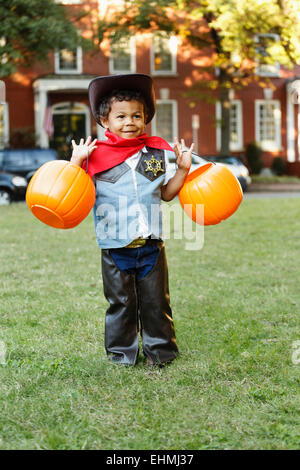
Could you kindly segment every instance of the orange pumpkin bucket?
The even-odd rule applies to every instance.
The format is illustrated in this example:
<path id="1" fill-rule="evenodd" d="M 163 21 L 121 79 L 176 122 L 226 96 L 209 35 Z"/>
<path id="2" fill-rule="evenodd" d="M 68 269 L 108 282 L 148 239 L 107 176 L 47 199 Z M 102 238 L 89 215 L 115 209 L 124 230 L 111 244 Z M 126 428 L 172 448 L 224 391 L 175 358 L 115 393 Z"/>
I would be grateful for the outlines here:
<path id="1" fill-rule="evenodd" d="M 64 229 L 72 228 L 78 225 L 89 213 L 95 202 L 95 188 L 91 178 L 85 172 L 82 168 L 67 161 L 63 160 L 55 160 L 46 163 L 39 168 L 30 181 L 26 194 L 26 201 L 29 208 L 34 215 L 42 222 L 55 228 Z"/>
<path id="2" fill-rule="evenodd" d="M 215 164 L 210 162 L 205 164 L 189 174 L 186 179 L 184 184 L 179 193 L 179 198 L 181 205 L 185 211 L 192 220 L 202 225 L 215 225 L 231 216 L 238 208 L 243 198 L 243 192 L 239 182 L 230 170 L 225 166 L 219 163 Z M 204 220 L 197 214 L 197 205 L 204 205 Z"/>

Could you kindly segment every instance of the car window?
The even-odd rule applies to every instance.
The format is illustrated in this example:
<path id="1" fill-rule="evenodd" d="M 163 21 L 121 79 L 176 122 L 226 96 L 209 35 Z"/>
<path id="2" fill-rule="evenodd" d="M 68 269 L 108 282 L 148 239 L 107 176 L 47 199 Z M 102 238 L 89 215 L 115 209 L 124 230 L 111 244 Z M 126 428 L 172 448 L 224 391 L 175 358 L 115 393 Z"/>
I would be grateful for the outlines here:
<path id="1" fill-rule="evenodd" d="M 51 149 L 47 150 L 27 150 L 22 149 L 18 150 L 12 150 L 0 152 L 0 165 L 1 163 L 1 157 L 3 161 L 2 165 L 8 168 L 10 167 L 23 169 L 26 168 L 32 168 L 40 166 L 48 161 L 56 159 L 56 152 Z"/>
<path id="2" fill-rule="evenodd" d="M 204 157 L 210 161 L 212 161 L 227 164 L 240 165 L 242 166 L 243 164 L 238 158 L 234 157 L 226 157 L 210 156 L 206 156 Z"/>
<path id="3" fill-rule="evenodd" d="M 27 165 L 30 165 L 31 161 L 29 155 L 21 151 L 11 151 L 5 153 L 5 166 L 23 167 Z"/>
<path id="4" fill-rule="evenodd" d="M 233 164 L 233 162 L 231 158 L 229 157 L 219 157 L 217 161 L 221 162 L 219 163 L 229 164 Z"/>
<path id="5" fill-rule="evenodd" d="M 50 160 L 56 159 L 55 153 L 54 152 L 50 150 L 51 151 L 36 152 L 35 159 L 38 163 L 42 164 L 47 162 Z"/>
<path id="6" fill-rule="evenodd" d="M 2 166 L 3 165 L 4 153 L 3 151 L 0 151 L 0 166 Z"/>
<path id="7" fill-rule="evenodd" d="M 235 164 L 235 160 L 233 158 L 227 157 L 229 158 L 223 158 L 223 159 L 221 158 L 222 163 L 233 164 Z"/>
<path id="8" fill-rule="evenodd" d="M 220 160 L 224 163 L 232 164 L 237 165 L 242 165 L 242 162 L 236 158 L 234 157 L 227 157 L 223 159 Z"/>

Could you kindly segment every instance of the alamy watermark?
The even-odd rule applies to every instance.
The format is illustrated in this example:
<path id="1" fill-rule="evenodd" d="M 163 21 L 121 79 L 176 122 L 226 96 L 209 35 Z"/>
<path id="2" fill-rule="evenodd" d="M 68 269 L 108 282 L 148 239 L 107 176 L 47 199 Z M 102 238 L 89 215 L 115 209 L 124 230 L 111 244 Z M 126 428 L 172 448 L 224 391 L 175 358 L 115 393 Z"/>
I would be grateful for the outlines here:
<path id="1" fill-rule="evenodd" d="M 142 232 L 149 231 L 155 236 L 167 240 L 172 238 L 175 239 L 185 240 L 184 249 L 189 251 L 202 249 L 204 244 L 204 206 L 201 204 L 194 205 L 186 204 L 183 211 L 182 206 L 164 204 L 163 210 L 160 203 L 151 204 L 150 208 L 142 204 L 128 204 L 128 200 L 126 196 L 119 196 L 117 204 L 104 203 L 99 205 L 96 210 L 96 235 L 99 240 L 133 240 L 140 237 Z M 193 215 L 196 223 L 187 214 Z"/>
<path id="2" fill-rule="evenodd" d="M 292 358 L 292 363 L 296 365 L 299 364 L 300 364 L 300 340 L 297 340 L 292 343 L 292 348 L 293 350 L 291 360 Z"/>
<path id="3" fill-rule="evenodd" d="M 6 364 L 6 346 L 4 342 L 2 341 L 0 341 L 0 364 L 2 364 L 2 365 Z"/>

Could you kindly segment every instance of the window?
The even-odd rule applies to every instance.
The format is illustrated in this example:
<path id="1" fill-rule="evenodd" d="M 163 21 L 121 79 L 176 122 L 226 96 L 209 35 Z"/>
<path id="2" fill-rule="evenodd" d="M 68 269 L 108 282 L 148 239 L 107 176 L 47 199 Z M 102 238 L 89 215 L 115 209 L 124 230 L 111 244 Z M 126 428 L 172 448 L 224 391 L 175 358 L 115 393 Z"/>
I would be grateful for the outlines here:
<path id="1" fill-rule="evenodd" d="M 174 100 L 157 100 L 156 114 L 152 122 L 152 134 L 156 135 L 158 132 L 160 137 L 171 143 L 174 142 L 174 138 L 178 135 L 178 129 L 177 106 L 177 102 Z"/>
<path id="2" fill-rule="evenodd" d="M 98 0 L 98 7 L 100 15 L 101 18 L 105 18 L 110 8 L 113 12 L 117 9 L 123 9 L 126 5 L 127 4 L 131 2 L 133 0 Z"/>
<path id="3" fill-rule="evenodd" d="M 135 73 L 136 65 L 136 53 L 135 40 L 134 36 L 124 36 L 114 43 L 112 39 L 111 45 L 110 62 L 109 60 L 111 74 L 118 73 Z"/>
<path id="4" fill-rule="evenodd" d="M 255 105 L 255 125 L 256 141 L 259 142 L 263 150 L 270 151 L 280 150 L 281 146 L 281 119 L 280 102 L 276 100 L 256 100 Z"/>
<path id="5" fill-rule="evenodd" d="M 272 63 L 268 63 L 269 55 L 267 49 L 271 47 L 277 42 L 279 41 L 279 36 L 276 34 L 259 34 L 255 36 L 256 50 L 256 64 L 257 62 L 256 70 L 256 74 L 260 76 L 270 76 L 270 77 L 274 76 L 278 77 L 280 74 L 280 62 Z"/>
<path id="6" fill-rule="evenodd" d="M 151 51 L 151 73 L 154 75 L 168 75 L 176 73 L 177 51 L 177 38 L 174 36 L 170 36 L 165 33 L 157 33 L 153 35 L 153 41 Z"/>
<path id="7" fill-rule="evenodd" d="M 60 131 L 65 131 L 66 133 L 71 132 L 75 132 L 77 129 L 79 119 L 83 122 L 79 117 L 84 116 L 84 126 L 80 131 L 82 135 L 90 135 L 90 113 L 88 107 L 84 103 L 76 102 L 63 102 L 54 105 L 52 109 L 53 118 L 55 121 L 55 117 L 59 115 L 64 116 L 70 116 L 71 121 L 68 123 L 69 129 L 62 129 L 62 127 L 59 128 Z"/>
<path id="8" fill-rule="evenodd" d="M 102 0 L 101 3 L 103 3 L 107 5 L 111 5 L 124 6 L 125 3 L 130 3 L 131 0 Z"/>
<path id="9" fill-rule="evenodd" d="M 59 51 L 55 53 L 55 73 L 67 74 L 72 73 L 82 73 L 82 47 L 78 47 L 73 50 L 64 49 Z"/>
<path id="10" fill-rule="evenodd" d="M 230 150 L 232 151 L 243 150 L 243 137 L 242 102 L 239 100 L 231 100 L 230 103 Z M 219 125 L 217 127 L 217 149 L 220 150 L 221 146 L 221 129 Z M 221 104 L 219 101 L 216 106 L 216 114 L 217 122 L 221 120 Z"/>
<path id="11" fill-rule="evenodd" d="M 8 108 L 8 103 L 6 102 L 0 102 L 0 148 L 4 148 L 8 145 L 9 137 L 9 129 Z"/>
<path id="12" fill-rule="evenodd" d="M 91 130 L 90 121 L 90 112 L 88 106 L 80 102 L 62 102 L 53 105 L 52 109 L 54 128 L 54 134 L 51 140 L 51 147 L 56 149 L 61 158 L 65 159 L 69 159 L 70 155 L 71 142 L 73 138 L 78 143 L 81 137 L 90 135 Z"/>

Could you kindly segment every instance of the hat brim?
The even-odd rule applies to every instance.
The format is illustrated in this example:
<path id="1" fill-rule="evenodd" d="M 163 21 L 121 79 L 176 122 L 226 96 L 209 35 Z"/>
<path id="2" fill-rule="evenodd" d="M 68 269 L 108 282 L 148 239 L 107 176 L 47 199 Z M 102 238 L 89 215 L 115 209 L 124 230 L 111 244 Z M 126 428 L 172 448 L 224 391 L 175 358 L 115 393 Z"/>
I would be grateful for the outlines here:
<path id="1" fill-rule="evenodd" d="M 121 75 L 102 76 L 97 77 L 90 82 L 88 89 L 88 94 L 92 113 L 97 123 L 103 127 L 97 116 L 101 100 L 115 90 L 130 90 L 139 91 L 142 95 L 146 103 L 148 112 L 146 119 L 147 124 L 152 120 L 155 113 L 156 105 L 154 87 L 152 78 L 150 76 L 143 74 L 125 74 Z"/>

